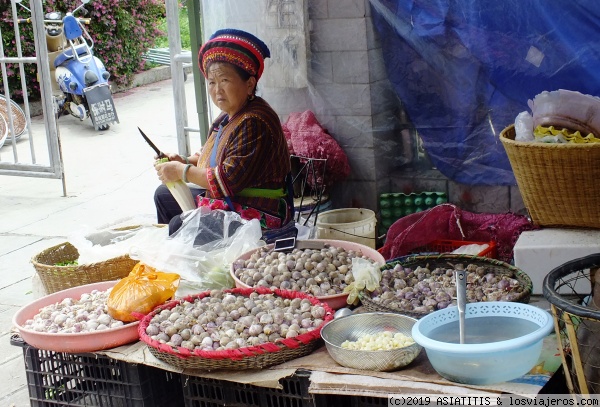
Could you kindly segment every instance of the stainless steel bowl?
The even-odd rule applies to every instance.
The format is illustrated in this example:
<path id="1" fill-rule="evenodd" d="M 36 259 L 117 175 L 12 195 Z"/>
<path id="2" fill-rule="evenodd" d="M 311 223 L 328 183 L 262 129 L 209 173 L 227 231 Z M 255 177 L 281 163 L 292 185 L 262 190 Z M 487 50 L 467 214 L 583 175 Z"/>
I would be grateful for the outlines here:
<path id="1" fill-rule="evenodd" d="M 342 348 L 341 345 L 345 340 L 356 341 L 363 336 L 369 334 L 373 335 L 385 331 L 395 333 L 399 332 L 407 336 L 412 337 L 411 333 L 412 327 L 418 320 L 408 316 L 392 313 L 375 312 L 371 313 L 354 314 L 335 319 L 325 325 L 320 333 L 325 342 L 327 350 L 333 359 L 341 365 L 356 369 L 376 371 L 392 371 L 408 365 L 418 356 L 422 347 L 416 343 L 405 347 L 396 349 L 371 351 L 363 350 L 353 350 Z"/>

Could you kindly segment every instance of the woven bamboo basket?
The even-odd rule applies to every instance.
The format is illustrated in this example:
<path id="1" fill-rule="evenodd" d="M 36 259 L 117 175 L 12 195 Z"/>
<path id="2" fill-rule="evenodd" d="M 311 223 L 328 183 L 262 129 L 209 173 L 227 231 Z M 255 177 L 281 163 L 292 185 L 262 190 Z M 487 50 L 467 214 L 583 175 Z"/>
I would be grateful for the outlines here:
<path id="1" fill-rule="evenodd" d="M 600 178 L 600 143 L 548 143 L 515 141 L 515 133 L 514 124 L 500 132 L 500 139 L 506 151 L 525 205 L 534 224 L 541 226 L 560 226 L 594 228 L 600 228 L 600 189 L 598 185 Z"/>
<path id="2" fill-rule="evenodd" d="M 223 291 L 233 294 L 247 296 L 254 292 L 261 294 L 268 294 L 272 293 L 283 298 L 305 298 L 310 300 L 313 305 L 318 304 L 325 308 L 326 314 L 321 325 L 312 331 L 293 338 L 287 338 L 275 343 L 271 342 L 259 345 L 230 350 L 216 350 L 212 351 L 198 350 L 191 350 L 181 347 L 173 347 L 155 340 L 146 334 L 146 329 L 155 315 L 166 309 L 170 309 L 185 301 L 193 302 L 210 295 L 209 291 L 168 302 L 156 308 L 150 313 L 141 319 L 138 331 L 141 340 L 147 344 L 150 351 L 155 357 L 171 365 L 185 369 L 214 370 L 236 370 L 259 369 L 278 364 L 300 357 L 308 355 L 321 344 L 320 332 L 323 326 L 333 318 L 334 311 L 325 303 L 320 301 L 315 297 L 297 291 L 261 288 L 237 288 Z"/>
<path id="3" fill-rule="evenodd" d="M 591 300 L 594 273 L 600 268 L 600 254 L 593 254 L 588 256 L 572 260 L 550 271 L 543 281 L 543 295 L 550 302 L 562 361 L 567 386 L 571 394 L 600 394 L 600 309 L 594 306 Z"/>
<path id="4" fill-rule="evenodd" d="M 15 140 L 18 140 L 22 136 L 26 129 L 27 125 L 26 115 L 19 105 L 11 99 L 10 102 L 10 106 L 12 115 Z M 0 95 L 0 114 L 4 119 L 7 128 L 7 132 L 11 134 L 8 136 L 7 141 L 11 141 L 14 134 L 10 132 L 9 120 L 7 103 L 6 99 L 4 95 Z"/>
<path id="5" fill-rule="evenodd" d="M 437 267 L 442 267 L 447 268 L 461 263 L 465 267 L 470 264 L 485 267 L 487 271 L 498 275 L 507 275 L 517 280 L 523 291 L 517 294 L 511 302 L 515 302 L 528 303 L 532 292 L 532 282 L 529 276 L 521 270 L 507 263 L 497 260 L 489 258 L 470 255 L 456 254 L 447 254 L 405 256 L 400 260 L 387 263 L 380 270 L 393 269 L 397 264 L 414 269 L 419 266 L 423 267 L 427 267 L 431 270 Z M 371 294 L 363 290 L 359 295 L 361 302 L 365 309 L 371 312 L 392 312 L 410 316 L 416 318 L 420 318 L 430 313 L 428 312 L 416 312 L 402 309 L 399 303 L 392 302 L 385 305 L 378 301 L 371 298 Z"/>
<path id="6" fill-rule="evenodd" d="M 65 242 L 49 248 L 34 256 L 31 261 L 38 274 L 47 294 L 78 286 L 99 282 L 117 280 L 124 278 L 129 274 L 138 261 L 130 258 L 128 254 L 100 262 L 78 265 L 58 266 L 57 263 L 73 262 L 79 258 L 79 253 L 77 248 L 68 242 Z"/>

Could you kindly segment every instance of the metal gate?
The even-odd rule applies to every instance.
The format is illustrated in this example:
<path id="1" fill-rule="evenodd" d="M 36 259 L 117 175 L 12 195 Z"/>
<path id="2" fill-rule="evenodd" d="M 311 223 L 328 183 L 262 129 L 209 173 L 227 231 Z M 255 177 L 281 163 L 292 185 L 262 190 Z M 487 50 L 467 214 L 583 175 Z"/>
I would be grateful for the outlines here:
<path id="1" fill-rule="evenodd" d="M 7 175 L 46 178 L 61 179 L 65 197 L 66 191 L 55 104 L 53 95 L 49 62 L 44 27 L 44 12 L 41 0 L 11 0 L 11 18 L 14 24 L 15 49 L 7 49 L 3 47 L 2 33 L 0 29 L 0 64 L 3 87 L 0 103 L 0 175 Z M 43 134 L 36 134 L 32 128 L 30 106 L 24 68 L 26 64 L 36 64 L 40 86 L 40 98 L 44 121 L 45 140 Z M 33 29 L 35 48 L 35 56 L 23 55 L 20 30 L 18 18 L 29 19 Z M 11 99 L 8 80 L 18 70 L 21 80 L 20 86 L 23 93 L 23 108 Z M 40 158 L 37 157 L 36 148 L 44 151 L 39 151 Z M 36 142 L 34 149 L 34 137 Z"/>

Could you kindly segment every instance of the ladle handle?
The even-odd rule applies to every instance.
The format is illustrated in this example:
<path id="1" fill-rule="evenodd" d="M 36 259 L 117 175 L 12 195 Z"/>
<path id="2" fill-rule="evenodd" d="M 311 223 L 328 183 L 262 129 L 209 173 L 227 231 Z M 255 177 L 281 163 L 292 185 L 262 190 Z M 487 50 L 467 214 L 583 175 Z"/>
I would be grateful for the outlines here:
<path id="1" fill-rule="evenodd" d="M 466 278 L 467 274 L 465 270 L 457 270 L 455 274 L 457 291 L 457 305 L 459 316 L 459 336 L 461 344 L 465 343 L 465 319 L 466 301 L 467 303 L 466 294 Z"/>

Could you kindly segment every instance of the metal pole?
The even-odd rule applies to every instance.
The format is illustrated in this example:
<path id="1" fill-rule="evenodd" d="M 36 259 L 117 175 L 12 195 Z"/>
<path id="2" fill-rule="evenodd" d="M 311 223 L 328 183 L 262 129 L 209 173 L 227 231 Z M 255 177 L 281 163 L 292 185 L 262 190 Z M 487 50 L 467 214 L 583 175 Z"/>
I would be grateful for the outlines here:
<path id="1" fill-rule="evenodd" d="M 185 97 L 183 64 L 180 57 L 181 53 L 181 39 L 179 21 L 179 0 L 166 0 L 167 26 L 171 64 L 170 63 L 173 91 L 176 129 L 178 144 L 178 153 L 185 156 L 190 155 L 190 148 L 189 135 L 187 123 L 187 106 Z"/>
<path id="2" fill-rule="evenodd" d="M 197 110 L 201 144 L 204 145 L 207 139 L 209 126 L 208 113 L 208 109 L 205 80 L 198 66 L 198 52 L 203 42 L 201 19 L 202 13 L 201 0 L 188 0 L 188 13 L 191 41 L 192 61 L 192 65 L 195 89 L 196 103 L 196 110 Z"/>
<path id="3" fill-rule="evenodd" d="M 44 13 L 41 0 L 32 0 L 30 4 L 31 5 L 34 36 L 40 86 L 41 87 L 42 105 L 48 146 L 52 165 L 56 174 L 60 174 L 63 188 L 63 196 L 67 195 L 63 161 L 58 129 L 56 118 L 57 110 L 55 106 L 51 80 L 52 80 L 50 70 L 46 40 L 44 22 Z"/>

